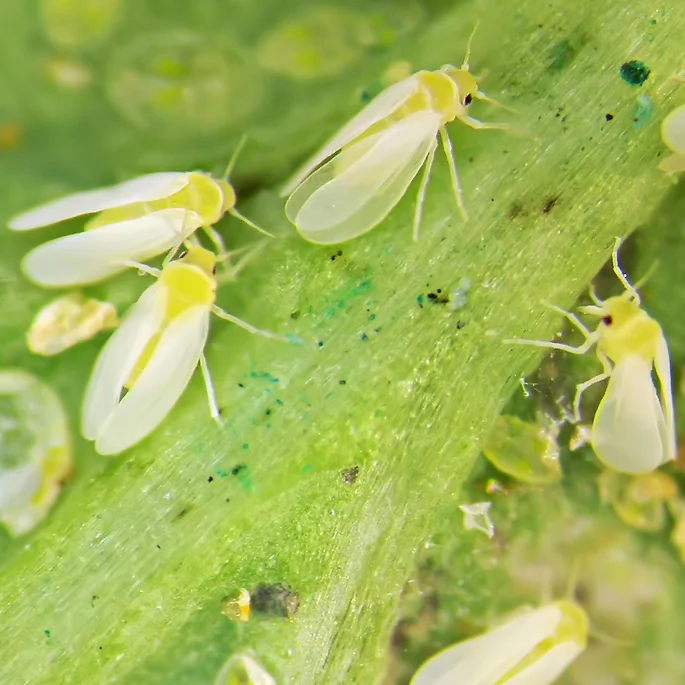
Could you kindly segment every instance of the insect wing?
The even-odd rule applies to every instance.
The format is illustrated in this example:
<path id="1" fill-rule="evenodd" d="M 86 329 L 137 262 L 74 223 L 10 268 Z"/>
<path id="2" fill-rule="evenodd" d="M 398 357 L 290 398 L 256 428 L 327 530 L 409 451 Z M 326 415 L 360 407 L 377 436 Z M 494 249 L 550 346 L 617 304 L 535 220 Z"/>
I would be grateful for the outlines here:
<path id="1" fill-rule="evenodd" d="M 666 422 L 651 376 L 651 365 L 638 355 L 632 355 L 622 360 L 614 367 L 607 389 L 594 418 L 592 432 L 592 444 L 597 457 L 608 466 L 620 472 L 635 474 L 646 473 L 656 469 L 667 457 L 671 438 L 667 435 Z"/>
<path id="2" fill-rule="evenodd" d="M 681 105 L 669 113 L 662 122 L 661 127 L 661 136 L 664 143 L 672 152 L 679 153 L 685 153 L 685 105 Z"/>
<path id="3" fill-rule="evenodd" d="M 286 213 L 304 238 L 318 244 L 331 244 L 348 240 L 368 232 L 384 219 L 405 193 L 408 186 L 424 164 L 428 154 L 436 145 L 436 138 L 440 123 L 440 116 L 428 110 L 414 114 L 391 127 L 358 142 L 335 157 L 315 172 L 295 191 L 286 204 Z"/>
<path id="4" fill-rule="evenodd" d="M 665 427 L 666 432 L 665 441 L 669 451 L 664 461 L 672 460 L 676 458 L 677 449 L 676 444 L 676 434 L 671 377 L 670 358 L 668 347 L 664 335 L 660 334 L 657 344 L 657 349 L 654 362 L 656 373 L 660 383 L 660 394 L 666 426 Z"/>
<path id="5" fill-rule="evenodd" d="M 167 298 L 166 290 L 160 283 L 156 283 L 145 291 L 123 318 L 119 327 L 108 340 L 99 355 L 89 381 L 84 400 L 82 414 L 82 435 L 89 440 L 95 440 L 118 405 L 123 388 L 137 362 L 152 336 L 160 329 L 165 314 Z"/>
<path id="6" fill-rule="evenodd" d="M 503 685 L 551 685 L 582 652 L 585 648 L 572 640 L 555 645 L 537 659 L 529 664 L 520 672 L 507 679 Z"/>
<path id="7" fill-rule="evenodd" d="M 407 78 L 390 86 L 376 97 L 360 112 L 356 115 L 318 152 L 304 164 L 291 178 L 281 190 L 280 196 L 289 195 L 316 167 L 338 150 L 355 139 L 374 124 L 390 115 L 400 107 L 417 91 L 419 84 L 417 73 Z"/>
<path id="8" fill-rule="evenodd" d="M 95 229 L 65 236 L 40 245 L 26 255 L 22 263 L 22 269 L 29 280 L 45 287 L 68 287 L 98 282 L 112 276 L 126 268 L 121 262 L 125 260 L 144 261 L 170 249 L 183 241 L 201 225 L 202 221 L 198 214 L 182 208 L 170 208 L 151 213 L 135 219 L 119 222 Z"/>
<path id="9" fill-rule="evenodd" d="M 10 229 L 17 231 L 29 230 L 53 224 L 71 218 L 136 203 L 161 199 L 174 194 L 186 186 L 189 181 L 189 175 L 184 172 L 164 172 L 146 175 L 114 186 L 73 194 L 31 210 L 12 219 L 8 225 Z"/>
<path id="10" fill-rule="evenodd" d="M 210 309 L 205 306 L 196 306 L 187 310 L 172 320 L 165 329 L 149 361 L 133 386 L 116 407 L 98 435 L 95 448 L 98 453 L 106 455 L 117 454 L 139 442 L 154 430 L 171 410 L 187 386 L 200 358 L 208 336 Z"/>
<path id="11" fill-rule="evenodd" d="M 553 634 L 562 617 L 561 611 L 553 604 L 512 619 L 501 626 L 493 629 L 482 635 L 459 643 L 442 651 L 425 663 L 414 676 L 410 685 L 492 685 L 497 682 L 521 661 L 539 643 Z"/>

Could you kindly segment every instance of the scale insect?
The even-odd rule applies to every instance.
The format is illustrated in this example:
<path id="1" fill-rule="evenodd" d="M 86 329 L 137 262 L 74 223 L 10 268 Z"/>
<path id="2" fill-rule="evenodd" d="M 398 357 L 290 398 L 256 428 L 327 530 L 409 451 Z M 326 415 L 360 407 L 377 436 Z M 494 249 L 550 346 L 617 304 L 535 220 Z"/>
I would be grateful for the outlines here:
<path id="1" fill-rule="evenodd" d="M 149 174 L 117 185 L 70 195 L 15 217 L 8 224 L 13 231 L 27 231 L 88 214 L 98 213 L 86 223 L 83 231 L 46 242 L 29 252 L 23 259 L 22 270 L 29 280 L 44 287 L 70 287 L 99 282 L 123 270 L 125 261 L 144 261 L 177 247 L 201 227 L 220 253 L 225 253 L 222 238 L 212 226 L 227 212 L 258 231 L 270 235 L 235 209 L 236 194 L 229 180 L 236 158 L 244 143 L 243 139 L 230 160 L 223 178 L 217 180 L 202 172 L 165 172 Z"/>
<path id="2" fill-rule="evenodd" d="M 168 263 L 160 270 L 133 262 L 127 264 L 155 277 L 157 281 L 145 291 L 124 317 L 121 323 L 100 352 L 86 390 L 82 412 L 82 435 L 95 443 L 96 452 L 105 455 L 117 454 L 141 441 L 157 427 L 171 410 L 185 389 L 199 363 L 204 378 L 211 415 L 218 423 L 220 414 L 204 352 L 211 313 L 231 322 L 250 332 L 274 339 L 285 340 L 278 335 L 259 329 L 215 306 L 217 283 L 215 275 L 217 259 L 215 253 L 196 245 L 191 245 L 181 257 Z"/>
<path id="3" fill-rule="evenodd" d="M 422 665 L 412 679 L 410 685 L 531 685 L 550 685 L 586 649 L 589 621 L 584 610 L 575 601 L 563 600 L 521 614 L 479 636 L 458 643 L 438 653 Z"/>
<path id="4" fill-rule="evenodd" d="M 580 307 L 581 312 L 601 319 L 596 329 L 592 332 L 572 313 L 552 305 L 547 305 L 569 320 L 584 336 L 585 342 L 577 347 L 555 342 L 519 339 L 504 342 L 531 345 L 584 355 L 596 344 L 596 353 L 603 367 L 603 372 L 578 385 L 574 401 L 574 421 L 580 422 L 580 405 L 583 392 L 596 383 L 608 380 L 608 386 L 594 416 L 591 434 L 591 444 L 599 460 L 617 471 L 634 474 L 648 473 L 676 457 L 676 439 L 669 353 L 666 341 L 659 324 L 642 309 L 638 288 L 644 281 L 633 286 L 620 268 L 618 261 L 619 237 L 616 241 L 612 256 L 613 270 L 624 289 L 623 294 L 601 301 L 591 288 L 590 295 L 594 304 Z M 660 385 L 659 398 L 652 377 L 653 366 Z"/>
<path id="5" fill-rule="evenodd" d="M 423 167 L 424 171 L 419 186 L 413 221 L 413 238 L 418 241 L 424 200 L 439 136 L 448 163 L 452 187 L 457 205 L 465 220 L 467 216 L 450 139 L 445 126 L 456 119 L 474 129 L 514 130 L 508 123 L 486 123 L 470 116 L 469 109 L 474 99 L 504 107 L 480 91 L 477 78 L 468 70 L 473 30 L 468 42 L 464 61 L 460 69 L 448 64 L 435 71 L 419 71 L 387 88 L 354 117 L 318 152 L 299 169 L 281 191 L 282 196 L 289 195 L 285 209 L 288 218 L 307 241 L 322 245 L 338 243 L 355 238 L 371 230 L 383 220 L 404 195 L 409 185 Z"/>

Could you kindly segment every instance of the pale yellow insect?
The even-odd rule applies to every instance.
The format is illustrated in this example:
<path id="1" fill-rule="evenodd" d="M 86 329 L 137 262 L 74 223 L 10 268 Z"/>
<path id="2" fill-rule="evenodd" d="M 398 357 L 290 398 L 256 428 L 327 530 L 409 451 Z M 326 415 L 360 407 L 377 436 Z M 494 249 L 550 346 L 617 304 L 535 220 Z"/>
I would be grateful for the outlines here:
<path id="1" fill-rule="evenodd" d="M 405 193 L 409 185 L 424 166 L 424 171 L 419 187 L 413 223 L 413 237 L 418 240 L 425 194 L 433 163 L 439 135 L 448 164 L 455 199 L 463 218 L 467 217 L 451 144 L 445 125 L 457 120 L 474 129 L 513 130 L 508 123 L 487 123 L 472 117 L 469 112 L 472 102 L 478 100 L 501 106 L 480 90 L 477 79 L 468 69 L 473 32 L 467 44 L 466 55 L 460 68 L 448 64 L 435 71 L 419 71 L 390 86 L 374 99 L 293 175 L 282 190 L 282 195 L 289 195 L 286 205 L 286 215 L 304 238 L 317 244 L 330 244 L 349 240 L 368 232 L 384 219 Z"/>
<path id="2" fill-rule="evenodd" d="M 663 120 L 661 124 L 661 137 L 663 142 L 673 153 L 664 159 L 659 163 L 658 168 L 669 176 L 685 171 L 685 105 L 680 105 L 671 111 Z M 685 83 L 685 77 L 674 75 L 668 79 L 680 83 Z"/>
<path id="3" fill-rule="evenodd" d="M 596 344 L 596 353 L 603 366 L 603 372 L 578 385 L 574 402 L 574 419 L 580 422 L 580 405 L 583 392 L 592 385 L 608 379 L 607 389 L 597 409 L 592 426 L 591 444 L 598 458 L 613 469 L 627 473 L 646 473 L 675 458 L 676 442 L 669 351 L 660 325 L 642 309 L 637 286 L 632 286 L 618 265 L 618 251 L 621 241 L 617 238 L 612 256 L 613 270 L 624 289 L 623 294 L 601 301 L 591 289 L 592 305 L 580 307 L 581 312 L 602 319 L 596 329 L 592 332 L 572 313 L 555 306 L 550 306 L 569 320 L 585 336 L 585 342 L 577 347 L 555 342 L 516 339 L 505 342 L 531 345 L 565 351 L 574 354 L 585 354 Z M 660 393 L 658 397 L 651 375 L 653 366 L 659 379 Z"/>
<path id="4" fill-rule="evenodd" d="M 90 339 L 98 333 L 116 327 L 119 322 L 115 307 L 110 303 L 86 297 L 79 293 L 72 293 L 51 301 L 38 312 L 31 325 L 27 334 L 27 347 L 35 354 L 47 356 L 55 355 L 79 343 Z"/>
<path id="5" fill-rule="evenodd" d="M 589 622 L 585 611 L 575 601 L 565 600 L 552 603 L 532 611 L 522 612 L 504 623 L 478 636 L 460 642 L 438 653 L 422 665 L 412 679 L 410 685 L 551 685 L 559 676 L 586 648 Z"/>
<path id="6" fill-rule="evenodd" d="M 52 388 L 22 369 L 5 369 L 0 372 L 0 521 L 15 536 L 27 533 L 43 519 L 55 503 L 64 483 L 74 470 L 69 423 L 62 401 Z"/>
<path id="7" fill-rule="evenodd" d="M 284 339 L 272 333 L 259 329 L 219 308 L 215 303 L 217 286 L 215 274 L 217 259 L 213 253 L 197 245 L 189 245 L 187 251 L 179 259 L 168 262 L 161 271 L 138 263 L 128 263 L 157 279 L 129 310 L 118 328 L 103 347 L 94 367 L 85 395 L 82 414 L 82 434 L 86 439 L 94 441 L 96 452 L 106 455 L 117 454 L 141 441 L 159 425 L 171 410 L 187 386 L 196 368 L 200 366 L 205 383 L 211 416 L 218 422 L 220 414 L 204 352 L 211 314 L 229 321 L 250 332 L 277 339 Z"/>
<path id="8" fill-rule="evenodd" d="M 117 185 L 75 194 L 47 204 L 12 219 L 8 228 L 17 231 L 26 231 L 88 214 L 98 213 L 87 222 L 82 232 L 69 235 L 44 243 L 28 253 L 22 263 L 22 270 L 31 281 L 46 287 L 70 287 L 101 281 L 125 269 L 125 261 L 143 261 L 178 247 L 199 228 L 203 229 L 221 255 L 225 253 L 222 237 L 213 227 L 227 212 L 256 230 L 270 235 L 236 210 L 236 193 L 228 179 L 244 141 L 243 139 L 232 157 L 222 178 L 216 179 L 202 172 L 165 172 L 149 174 Z"/>

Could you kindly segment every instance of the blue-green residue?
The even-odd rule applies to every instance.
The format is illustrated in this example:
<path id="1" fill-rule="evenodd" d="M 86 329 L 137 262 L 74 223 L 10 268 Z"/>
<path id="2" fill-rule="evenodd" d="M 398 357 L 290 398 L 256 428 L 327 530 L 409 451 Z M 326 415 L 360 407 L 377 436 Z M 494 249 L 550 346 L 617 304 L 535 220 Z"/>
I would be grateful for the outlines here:
<path id="1" fill-rule="evenodd" d="M 217 469 L 216 472 L 217 475 L 222 478 L 226 478 L 228 475 L 229 474 L 221 469 Z"/>
<path id="2" fill-rule="evenodd" d="M 368 336 L 364 331 L 361 336 L 361 340 L 362 342 L 366 342 L 369 340 Z"/>
<path id="3" fill-rule="evenodd" d="M 242 445 L 242 449 L 245 450 L 249 450 L 249 443 L 245 443 Z"/>
<path id="4" fill-rule="evenodd" d="M 633 117 L 634 127 L 637 130 L 642 129 L 651 119 L 654 114 L 654 110 L 655 110 L 653 102 L 645 95 L 640 95 L 637 100 Z"/>
<path id="5" fill-rule="evenodd" d="M 621 65 L 619 72 L 620 75 L 623 80 L 630 85 L 636 87 L 642 86 L 649 76 L 650 74 L 650 70 L 643 62 L 636 60 L 631 60 Z"/>
<path id="6" fill-rule="evenodd" d="M 417 304 L 418 304 L 420 308 L 423 308 L 424 298 L 423 294 L 416 297 Z"/>

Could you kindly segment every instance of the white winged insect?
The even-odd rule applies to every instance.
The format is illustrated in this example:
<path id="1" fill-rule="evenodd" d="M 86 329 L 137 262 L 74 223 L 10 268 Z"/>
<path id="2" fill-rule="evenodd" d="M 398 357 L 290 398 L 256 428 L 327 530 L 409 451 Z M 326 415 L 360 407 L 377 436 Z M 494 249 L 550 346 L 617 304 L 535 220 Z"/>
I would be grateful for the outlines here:
<path id="1" fill-rule="evenodd" d="M 117 185 L 70 195 L 13 218 L 8 227 L 15 231 L 26 231 L 88 214 L 98 213 L 85 224 L 84 231 L 52 240 L 37 247 L 27 254 L 22 263 L 23 272 L 32 281 L 44 287 L 70 287 L 97 282 L 112 276 L 125 268 L 122 261 L 144 261 L 177 247 L 199 228 L 203 229 L 220 253 L 224 253 L 223 241 L 213 226 L 227 212 L 260 232 L 267 233 L 236 210 L 236 193 L 228 180 L 238 153 L 244 143 L 243 139 L 230 160 L 223 178 L 217 180 L 202 172 L 166 172 L 149 174 Z"/>
<path id="2" fill-rule="evenodd" d="M 457 119 L 473 129 L 513 129 L 508 123 L 487 123 L 469 116 L 469 107 L 475 99 L 502 106 L 479 90 L 477 78 L 468 70 L 472 34 L 469 39 L 463 65 L 459 68 L 447 64 L 437 71 L 419 71 L 386 89 L 353 118 L 318 152 L 300 168 L 283 188 L 280 194 L 289 196 L 286 205 L 286 215 L 305 239 L 316 244 L 331 244 L 346 241 L 368 232 L 381 222 L 399 201 L 421 168 L 425 167 L 419 187 L 413 223 L 413 237 L 418 240 L 424 199 L 439 136 L 448 162 L 452 186 L 458 208 L 465 220 L 466 212 L 451 143 L 445 125 Z"/>
<path id="3" fill-rule="evenodd" d="M 601 319 L 595 331 L 591 331 L 572 313 L 550 304 L 551 308 L 565 316 L 585 337 L 585 342 L 577 347 L 555 342 L 520 339 L 505 341 L 560 350 L 576 354 L 585 354 L 596 344 L 596 353 L 603 367 L 603 372 L 577 386 L 574 404 L 574 419 L 580 422 L 580 405 L 583 392 L 592 385 L 608 379 L 608 386 L 595 414 L 592 427 L 591 442 L 594 452 L 603 463 L 618 471 L 634 474 L 650 472 L 676 456 L 676 441 L 669 350 L 660 325 L 643 310 L 637 289 L 641 284 L 631 285 L 618 263 L 618 251 L 621 241 L 617 238 L 612 256 L 613 270 L 624 289 L 623 294 L 601 301 L 591 289 L 590 294 L 594 304 L 580 307 L 581 312 Z M 658 396 L 652 377 L 652 366 L 659 381 L 660 391 Z"/>
<path id="4" fill-rule="evenodd" d="M 669 113 L 662 122 L 661 127 L 661 136 L 664 143 L 673 153 L 661 161 L 658 168 L 663 171 L 668 175 L 673 175 L 685 171 L 685 105 L 681 105 Z"/>
<path id="5" fill-rule="evenodd" d="M 588 618 L 584 611 L 576 602 L 565 600 L 552 603 L 535 610 L 522 613 L 481 635 L 458 643 L 438 653 L 422 665 L 411 680 L 410 685 L 549 685 L 585 650 L 588 633 Z"/>
<path id="6" fill-rule="evenodd" d="M 214 253 L 197 245 L 191 245 L 181 257 L 166 264 L 161 271 L 142 264 L 128 263 L 157 278 L 156 283 L 149 287 L 127 313 L 118 328 L 103 347 L 94 367 L 85 395 L 82 413 L 82 434 L 86 439 L 94 441 L 96 452 L 105 455 L 117 454 L 139 442 L 153 431 L 171 410 L 188 384 L 198 364 L 202 371 L 212 417 L 219 422 L 219 412 L 204 352 L 211 313 L 231 322 L 250 332 L 277 339 L 282 337 L 260 329 L 224 311 L 215 305 L 217 282 L 215 272 L 217 259 Z"/>

